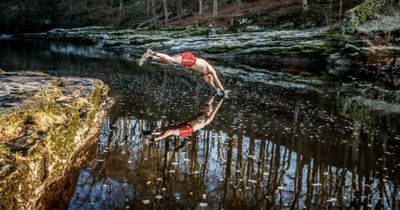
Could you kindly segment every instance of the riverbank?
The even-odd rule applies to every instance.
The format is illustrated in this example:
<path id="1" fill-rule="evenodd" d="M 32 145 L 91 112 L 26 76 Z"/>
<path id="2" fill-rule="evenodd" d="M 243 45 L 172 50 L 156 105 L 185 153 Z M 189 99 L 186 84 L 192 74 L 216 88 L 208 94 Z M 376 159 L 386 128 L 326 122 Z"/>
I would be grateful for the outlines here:
<path id="1" fill-rule="evenodd" d="M 51 201 L 42 198 L 43 195 L 64 196 L 63 186 L 67 184 L 64 179 L 69 172 L 84 162 L 85 156 L 79 155 L 86 146 L 92 144 L 98 135 L 101 124 L 106 112 L 108 87 L 99 80 L 69 77 L 53 77 L 42 73 L 24 72 L 2 72 L 0 77 L 0 197 L 2 201 L 0 205 L 1 209 L 41 209 L 51 206 Z"/>
<path id="2" fill-rule="evenodd" d="M 71 29 L 55 29 L 45 33 L 22 34 L 15 37 L 20 38 L 46 39 L 84 42 L 92 44 L 103 50 L 112 52 L 134 60 L 139 58 L 144 51 L 148 48 L 166 53 L 172 54 L 183 51 L 192 51 L 199 56 L 211 60 L 216 67 L 229 65 L 238 66 L 246 70 L 265 71 L 275 71 L 290 70 L 282 73 L 294 76 L 322 75 L 329 80 L 340 80 L 344 82 L 366 82 L 375 83 L 394 88 L 400 87 L 400 46 L 398 38 L 394 37 L 389 39 L 379 36 L 370 37 L 357 34 L 342 34 L 338 28 L 331 28 L 327 27 L 307 30 L 267 30 L 257 27 L 248 29 L 248 31 L 232 32 L 219 28 L 190 27 L 183 29 L 155 30 L 120 30 L 104 27 L 86 27 Z"/>

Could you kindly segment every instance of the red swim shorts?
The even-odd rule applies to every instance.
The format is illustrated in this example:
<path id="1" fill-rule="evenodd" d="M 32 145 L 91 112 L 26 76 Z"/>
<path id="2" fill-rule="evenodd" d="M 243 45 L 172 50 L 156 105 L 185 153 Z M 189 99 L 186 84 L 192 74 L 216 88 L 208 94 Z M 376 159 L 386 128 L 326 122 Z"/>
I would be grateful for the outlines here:
<path id="1" fill-rule="evenodd" d="M 186 137 L 191 136 L 191 135 L 194 131 L 192 126 L 188 123 L 187 123 L 180 125 L 178 128 L 180 132 L 179 136 L 182 137 Z"/>
<path id="2" fill-rule="evenodd" d="M 194 65 L 196 61 L 196 57 L 190 52 L 182 52 L 178 54 L 178 55 L 182 57 L 181 65 L 188 67 L 190 67 Z"/>

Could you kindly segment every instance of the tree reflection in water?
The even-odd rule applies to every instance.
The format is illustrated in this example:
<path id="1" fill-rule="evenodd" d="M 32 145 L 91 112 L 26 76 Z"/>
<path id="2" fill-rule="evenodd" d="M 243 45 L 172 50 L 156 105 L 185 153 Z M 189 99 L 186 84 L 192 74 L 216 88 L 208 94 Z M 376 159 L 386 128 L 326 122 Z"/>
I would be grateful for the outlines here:
<path id="1" fill-rule="evenodd" d="M 246 125 L 240 125 L 231 133 L 215 129 L 211 126 L 197 132 L 192 136 L 186 139 L 171 137 L 154 145 L 149 145 L 140 135 L 141 131 L 165 124 L 167 120 L 145 120 L 132 117 L 121 117 L 114 121 L 109 118 L 104 121 L 96 156 L 98 157 L 89 167 L 82 169 L 76 189 L 70 203 L 70 209 L 107 209 L 124 208 L 141 209 L 145 208 L 154 209 L 194 209 L 203 206 L 214 209 L 282 209 L 289 208 L 293 209 L 306 208 L 318 209 L 348 207 L 368 209 L 373 206 L 377 208 L 399 208 L 399 188 L 398 177 L 393 170 L 390 173 L 383 163 L 391 164 L 390 160 L 374 159 L 374 153 L 380 154 L 384 148 L 380 146 L 362 145 L 362 141 L 356 142 L 363 135 L 354 131 L 353 139 L 355 143 L 351 144 L 343 140 L 339 143 L 330 142 L 320 143 L 312 139 L 302 139 L 300 129 L 301 125 L 295 125 L 286 134 L 276 126 L 271 126 L 270 133 L 265 134 L 263 138 L 256 137 L 254 129 L 246 129 Z M 337 150 L 338 143 L 343 157 L 337 157 L 331 152 Z M 358 156 L 352 157 L 353 151 L 362 149 Z M 249 126 L 253 123 L 249 118 Z M 295 118 L 292 123 L 297 124 Z M 374 138 L 373 134 L 367 138 Z"/>

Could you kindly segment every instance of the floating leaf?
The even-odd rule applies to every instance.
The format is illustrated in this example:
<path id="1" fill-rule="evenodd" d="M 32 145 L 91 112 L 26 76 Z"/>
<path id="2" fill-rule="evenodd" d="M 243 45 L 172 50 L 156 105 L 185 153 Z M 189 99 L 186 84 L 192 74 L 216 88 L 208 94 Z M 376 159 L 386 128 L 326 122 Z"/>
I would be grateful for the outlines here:
<path id="1" fill-rule="evenodd" d="M 201 202 L 202 203 L 199 203 L 200 208 L 201 207 L 205 207 L 208 206 L 208 203 Z"/>
<path id="2" fill-rule="evenodd" d="M 310 185 L 314 186 L 321 186 L 323 184 L 319 183 L 314 183 Z"/>

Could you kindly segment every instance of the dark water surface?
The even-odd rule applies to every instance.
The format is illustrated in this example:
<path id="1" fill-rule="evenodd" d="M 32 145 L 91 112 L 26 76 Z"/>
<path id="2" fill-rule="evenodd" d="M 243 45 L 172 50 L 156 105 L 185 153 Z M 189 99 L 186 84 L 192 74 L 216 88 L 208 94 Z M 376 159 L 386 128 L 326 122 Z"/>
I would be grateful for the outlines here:
<path id="1" fill-rule="evenodd" d="M 146 65 L 141 69 L 132 61 L 115 57 L 88 46 L 56 42 L 13 40 L 0 40 L 0 68 L 8 71 L 23 70 L 41 71 L 58 76 L 74 76 L 99 78 L 110 86 L 112 97 L 117 101 L 104 121 L 98 143 L 87 150 L 88 162 L 74 174 L 69 174 L 71 182 L 65 190 L 70 197 L 54 198 L 56 207 L 72 209 L 277 209 L 319 209 L 351 207 L 366 209 L 374 208 L 399 209 L 400 191 L 400 139 L 398 126 L 377 123 L 373 126 L 368 126 L 341 116 L 336 97 L 314 89 L 302 88 L 295 84 L 281 86 L 258 82 L 250 78 L 222 74 L 223 83 L 231 91 L 211 123 L 188 138 L 171 137 L 150 146 L 140 133 L 144 130 L 153 130 L 186 121 L 196 115 L 210 98 L 210 91 L 198 75 L 167 66 L 157 65 Z"/>

